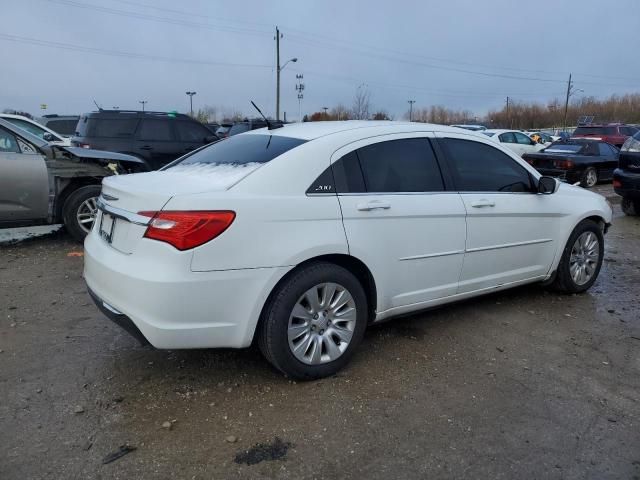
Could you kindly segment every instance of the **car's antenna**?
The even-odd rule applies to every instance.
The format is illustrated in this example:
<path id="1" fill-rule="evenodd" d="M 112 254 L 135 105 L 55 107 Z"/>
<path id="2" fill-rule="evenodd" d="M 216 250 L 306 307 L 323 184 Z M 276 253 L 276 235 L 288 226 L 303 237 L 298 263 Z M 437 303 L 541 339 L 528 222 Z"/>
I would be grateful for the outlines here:
<path id="1" fill-rule="evenodd" d="M 274 124 L 270 122 L 267 118 L 253 101 L 250 101 L 254 108 L 255 108 L 265 121 L 269 130 L 270 130 L 283 127 L 282 126 L 282 124 L 278 122 L 279 123 Z"/>
<path id="2" fill-rule="evenodd" d="M 96 101 L 97 100 L 93 99 L 94 104 L 95 104 L 99 111 L 102 111 L 103 110 Z"/>

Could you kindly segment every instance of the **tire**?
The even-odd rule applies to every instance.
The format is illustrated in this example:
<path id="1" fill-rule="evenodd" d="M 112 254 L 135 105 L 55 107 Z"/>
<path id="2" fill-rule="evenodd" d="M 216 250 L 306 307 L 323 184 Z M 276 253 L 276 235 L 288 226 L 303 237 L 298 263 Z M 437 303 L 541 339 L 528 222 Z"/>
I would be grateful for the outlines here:
<path id="1" fill-rule="evenodd" d="M 66 228 L 73 238 L 82 243 L 93 225 L 93 220 L 97 211 L 96 200 L 100 194 L 101 186 L 97 185 L 91 185 L 79 188 L 70 194 L 63 206 L 62 211 L 63 221 Z M 82 219 L 90 219 L 85 222 L 81 222 Z"/>
<path id="2" fill-rule="evenodd" d="M 604 254 L 604 236 L 598 224 L 590 220 L 584 220 L 576 226 L 569 238 L 562 255 L 552 287 L 556 290 L 565 293 L 581 293 L 589 289 L 596 280 L 602 265 Z M 578 271 L 584 272 L 585 276 L 578 274 L 578 278 L 574 274 Z M 598 243 L 591 248 L 590 246 L 595 239 Z"/>
<path id="3" fill-rule="evenodd" d="M 597 171 L 594 167 L 588 167 L 583 174 L 580 185 L 585 188 L 592 188 L 597 184 L 599 179 Z"/>
<path id="4" fill-rule="evenodd" d="M 310 264 L 295 271 L 276 288 L 265 307 L 258 329 L 258 344 L 263 355 L 273 366 L 289 377 L 301 380 L 311 380 L 333 375 L 346 365 L 361 342 L 368 322 L 368 306 L 365 291 L 355 276 L 344 268 L 334 264 L 322 262 Z M 315 292 L 318 301 L 315 310 L 307 299 L 312 297 Z M 314 319 L 313 314 L 316 310 L 321 313 Z M 329 296 L 328 301 L 323 302 L 324 295 Z M 328 304 L 338 307 L 333 310 Z M 349 299 L 344 305 L 337 305 Z"/>
<path id="5" fill-rule="evenodd" d="M 621 203 L 621 208 L 624 213 L 629 216 L 636 216 L 640 214 L 640 200 L 633 200 L 627 197 L 623 197 Z"/>

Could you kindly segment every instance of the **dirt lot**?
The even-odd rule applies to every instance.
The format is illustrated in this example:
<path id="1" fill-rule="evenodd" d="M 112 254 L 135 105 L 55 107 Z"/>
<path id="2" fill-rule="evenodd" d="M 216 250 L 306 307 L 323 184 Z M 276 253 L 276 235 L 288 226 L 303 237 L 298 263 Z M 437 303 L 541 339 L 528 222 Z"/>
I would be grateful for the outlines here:
<path id="1" fill-rule="evenodd" d="M 159 351 L 143 348 L 102 316 L 88 298 L 82 278 L 82 249 L 61 232 L 0 248 L 0 479 L 265 478 L 532 478 L 571 479 L 640 478 L 640 220 L 621 216 L 619 210 L 607 239 L 605 263 L 598 282 L 588 294 L 562 297 L 534 286 L 496 294 L 371 328 L 355 361 L 339 376 L 311 383 L 294 383 L 274 372 L 256 351 Z M 102 461 L 124 444 L 137 449 L 106 465 Z"/>

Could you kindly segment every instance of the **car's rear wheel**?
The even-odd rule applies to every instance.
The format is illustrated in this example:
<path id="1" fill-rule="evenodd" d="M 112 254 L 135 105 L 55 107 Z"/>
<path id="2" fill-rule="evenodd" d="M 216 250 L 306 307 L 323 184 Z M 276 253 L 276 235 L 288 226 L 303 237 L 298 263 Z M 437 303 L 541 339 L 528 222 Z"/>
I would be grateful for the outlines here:
<path id="1" fill-rule="evenodd" d="M 558 290 L 565 293 L 580 293 L 589 289 L 596 280 L 602 265 L 604 253 L 604 237 L 600 225 L 590 220 L 583 220 L 573 231 L 566 245 L 558 267 L 553 285 Z"/>
<path id="2" fill-rule="evenodd" d="M 581 182 L 581 187 L 592 188 L 597 184 L 598 180 L 598 174 L 596 168 L 592 167 L 588 167 L 583 174 Z"/>
<path id="3" fill-rule="evenodd" d="M 92 185 L 79 188 L 69 195 L 64 204 L 62 209 L 63 221 L 68 232 L 78 241 L 82 242 L 93 226 L 97 211 L 97 198 L 100 194 L 101 188 L 99 185 Z"/>
<path id="4" fill-rule="evenodd" d="M 260 349 L 265 357 L 278 369 L 289 377 L 299 379 L 314 379 L 333 375 L 347 364 L 363 337 L 368 319 L 367 297 L 362 286 L 354 275 L 344 268 L 330 263 L 315 263 L 300 268 L 279 285 L 265 308 L 258 333 Z"/>
<path id="5" fill-rule="evenodd" d="M 632 216 L 636 216 L 640 214 L 640 200 L 633 200 L 627 197 L 623 197 L 621 203 L 621 208 L 623 212 L 627 215 Z"/>

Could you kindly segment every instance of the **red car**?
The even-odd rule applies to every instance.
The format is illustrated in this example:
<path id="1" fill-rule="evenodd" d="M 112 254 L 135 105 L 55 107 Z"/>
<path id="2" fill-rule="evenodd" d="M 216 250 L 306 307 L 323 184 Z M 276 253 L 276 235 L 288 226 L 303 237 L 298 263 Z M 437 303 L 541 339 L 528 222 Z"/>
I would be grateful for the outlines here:
<path id="1" fill-rule="evenodd" d="M 619 149 L 626 140 L 626 139 L 638 132 L 638 129 L 634 127 L 620 124 L 610 124 L 606 125 L 592 125 L 580 126 L 576 128 L 571 137 L 572 138 L 587 138 L 601 140 L 605 142 L 617 146 Z"/>

